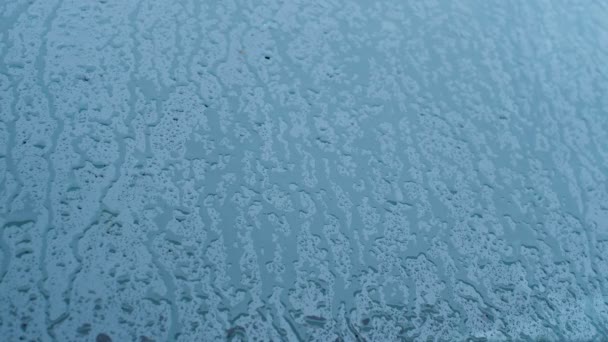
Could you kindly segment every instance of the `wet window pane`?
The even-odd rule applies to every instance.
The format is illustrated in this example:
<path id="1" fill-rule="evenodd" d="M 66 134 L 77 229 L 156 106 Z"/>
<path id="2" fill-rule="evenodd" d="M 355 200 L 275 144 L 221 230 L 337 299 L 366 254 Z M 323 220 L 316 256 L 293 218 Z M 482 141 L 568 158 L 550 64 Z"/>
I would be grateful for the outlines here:
<path id="1" fill-rule="evenodd" d="M 596 341 L 608 339 L 608 49 L 608 8 L 602 2 L 528 1 L 245 1 L 13 0 L 0 2 L 0 336 L 3 341 L 417 341 L 505 340 Z"/>

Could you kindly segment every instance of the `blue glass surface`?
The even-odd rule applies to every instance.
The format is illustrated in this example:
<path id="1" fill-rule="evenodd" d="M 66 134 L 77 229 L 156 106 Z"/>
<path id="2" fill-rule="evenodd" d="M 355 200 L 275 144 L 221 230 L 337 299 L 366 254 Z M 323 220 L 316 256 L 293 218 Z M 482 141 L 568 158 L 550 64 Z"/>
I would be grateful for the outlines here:
<path id="1" fill-rule="evenodd" d="M 324 1 L 266 0 L 253 1 L 7 0 L 0 3 L 0 341 L 509 341 L 604 341 L 608 336 L 608 6 L 600 1 Z"/>

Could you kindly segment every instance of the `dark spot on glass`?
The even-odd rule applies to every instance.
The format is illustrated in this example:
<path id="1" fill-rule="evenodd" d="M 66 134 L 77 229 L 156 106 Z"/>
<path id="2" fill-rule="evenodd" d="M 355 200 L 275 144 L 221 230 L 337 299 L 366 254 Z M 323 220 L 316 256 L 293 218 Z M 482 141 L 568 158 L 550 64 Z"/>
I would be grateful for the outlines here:
<path id="1" fill-rule="evenodd" d="M 112 340 L 109 335 L 108 335 L 104 333 L 99 333 L 97 336 L 95 341 L 98 342 L 112 342 Z"/>

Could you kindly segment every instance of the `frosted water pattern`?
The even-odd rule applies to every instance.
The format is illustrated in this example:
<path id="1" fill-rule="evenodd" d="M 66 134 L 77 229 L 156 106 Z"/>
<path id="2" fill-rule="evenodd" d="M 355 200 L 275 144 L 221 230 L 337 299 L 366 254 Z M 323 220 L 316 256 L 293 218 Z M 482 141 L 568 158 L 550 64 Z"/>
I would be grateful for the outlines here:
<path id="1" fill-rule="evenodd" d="M 233 1 L 17 0 L 0 2 L 0 335 L 3 341 L 364 341 L 549 340 L 587 341 L 608 339 L 608 7 L 600 1 L 346 1 Z"/>

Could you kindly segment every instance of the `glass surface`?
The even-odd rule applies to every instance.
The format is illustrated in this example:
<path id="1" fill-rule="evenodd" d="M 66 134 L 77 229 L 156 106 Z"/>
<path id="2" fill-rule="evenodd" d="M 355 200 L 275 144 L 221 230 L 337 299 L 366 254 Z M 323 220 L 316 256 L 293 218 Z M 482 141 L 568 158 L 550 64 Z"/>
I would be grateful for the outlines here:
<path id="1" fill-rule="evenodd" d="M 601 1 L 308 1 L 247 1 L 0 0 L 0 341 L 460 341 L 465 340 L 598 341 L 608 339 L 608 7 Z"/>

